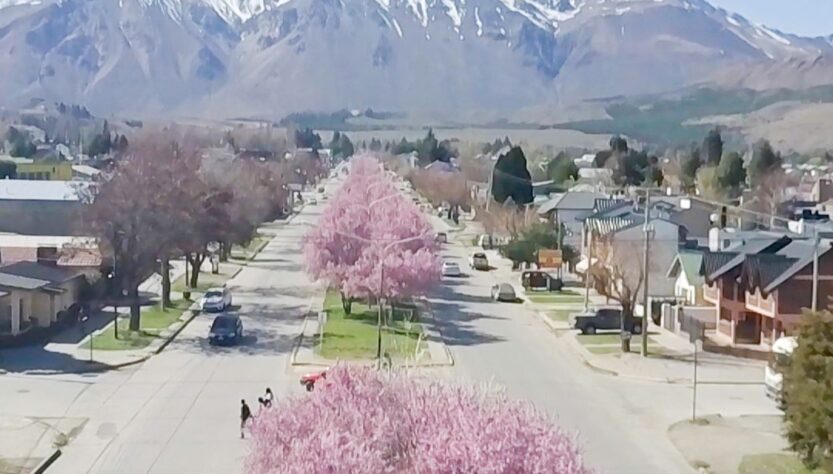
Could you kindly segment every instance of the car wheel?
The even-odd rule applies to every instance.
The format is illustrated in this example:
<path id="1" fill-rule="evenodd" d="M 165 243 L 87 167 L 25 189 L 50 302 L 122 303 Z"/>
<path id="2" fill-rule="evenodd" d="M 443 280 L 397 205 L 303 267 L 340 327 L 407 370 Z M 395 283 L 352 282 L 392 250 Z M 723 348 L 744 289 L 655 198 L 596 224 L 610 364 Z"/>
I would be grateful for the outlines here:
<path id="1" fill-rule="evenodd" d="M 635 334 L 641 334 L 642 330 L 641 324 L 634 324 L 632 328 L 632 332 Z"/>
<path id="2" fill-rule="evenodd" d="M 309 382 L 305 384 L 306 391 L 308 392 L 312 392 L 314 388 L 314 383 L 310 382 Z"/>
<path id="3" fill-rule="evenodd" d="M 586 334 L 592 335 L 596 334 L 596 329 L 593 325 L 589 325 L 585 327 L 583 333 Z"/>

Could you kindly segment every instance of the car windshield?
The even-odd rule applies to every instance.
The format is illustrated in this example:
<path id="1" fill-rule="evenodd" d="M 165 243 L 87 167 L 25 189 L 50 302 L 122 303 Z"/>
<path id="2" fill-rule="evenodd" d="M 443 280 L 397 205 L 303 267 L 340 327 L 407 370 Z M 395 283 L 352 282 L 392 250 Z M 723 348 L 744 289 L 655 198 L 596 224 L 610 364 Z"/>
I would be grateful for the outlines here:
<path id="1" fill-rule="evenodd" d="M 236 322 L 236 318 L 222 317 L 224 318 L 216 318 L 212 325 L 212 330 L 223 329 L 231 329 L 235 327 Z"/>
<path id="2" fill-rule="evenodd" d="M 478 253 L 473 255 L 473 258 L 478 259 L 486 259 L 486 255 L 481 253 Z"/>
<path id="3" fill-rule="evenodd" d="M 223 293 L 219 291 L 210 291 L 205 294 L 206 299 L 207 298 L 219 298 L 223 296 Z"/>

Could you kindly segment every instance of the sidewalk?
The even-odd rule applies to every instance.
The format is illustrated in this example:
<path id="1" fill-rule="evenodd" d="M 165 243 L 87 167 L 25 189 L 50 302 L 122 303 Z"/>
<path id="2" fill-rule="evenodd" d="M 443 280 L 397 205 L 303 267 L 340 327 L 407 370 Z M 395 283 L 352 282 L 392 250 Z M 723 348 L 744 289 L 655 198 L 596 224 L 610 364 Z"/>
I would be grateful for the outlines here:
<path id="1" fill-rule="evenodd" d="M 676 423 L 669 428 L 668 433 L 670 439 L 691 465 L 709 473 L 718 474 L 750 474 L 782 472 L 802 472 L 800 464 L 795 455 L 786 451 L 787 443 L 782 434 L 782 416 L 745 416 L 724 418 L 719 416 L 708 416 L 693 422 L 687 420 Z"/>
<path id="2" fill-rule="evenodd" d="M 645 358 L 639 354 L 641 346 L 641 336 L 635 335 L 631 342 L 631 353 L 622 354 L 620 350 L 619 334 L 615 333 L 589 336 L 584 336 L 570 332 L 565 335 L 566 342 L 571 346 L 590 368 L 602 373 L 645 381 L 678 384 L 693 384 L 694 358 L 693 346 L 688 341 L 666 331 L 652 326 L 649 333 L 649 357 Z M 763 384 L 764 362 L 744 359 L 699 351 L 697 357 L 697 383 L 710 384 Z M 607 338 L 606 343 L 595 344 L 591 341 Z"/>

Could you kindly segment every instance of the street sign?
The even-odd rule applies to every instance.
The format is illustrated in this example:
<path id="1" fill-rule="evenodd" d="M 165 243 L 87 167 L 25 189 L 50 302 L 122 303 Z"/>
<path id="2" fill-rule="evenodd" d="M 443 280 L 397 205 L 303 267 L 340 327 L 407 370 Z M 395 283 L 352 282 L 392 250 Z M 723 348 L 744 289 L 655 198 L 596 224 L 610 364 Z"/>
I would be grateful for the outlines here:
<path id="1" fill-rule="evenodd" d="M 559 268 L 562 264 L 562 251 L 553 249 L 542 249 L 538 251 L 538 260 L 539 268 Z"/>

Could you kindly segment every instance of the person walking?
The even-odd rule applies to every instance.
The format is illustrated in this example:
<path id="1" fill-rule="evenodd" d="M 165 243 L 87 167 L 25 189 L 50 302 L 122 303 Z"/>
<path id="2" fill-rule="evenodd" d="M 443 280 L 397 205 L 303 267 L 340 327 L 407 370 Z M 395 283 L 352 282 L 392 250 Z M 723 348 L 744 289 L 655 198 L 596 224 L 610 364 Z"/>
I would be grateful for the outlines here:
<path id="1" fill-rule="evenodd" d="M 242 440 L 244 437 L 244 430 L 248 421 L 252 418 L 252 414 L 250 409 L 244 399 L 241 399 L 241 409 L 240 416 L 241 420 L 240 431 L 240 436 Z"/>
<path id="2" fill-rule="evenodd" d="M 271 389 L 272 388 L 267 387 L 265 393 L 264 400 L 265 404 L 263 404 L 267 407 L 271 407 L 273 403 L 274 397 L 273 393 Z"/>

